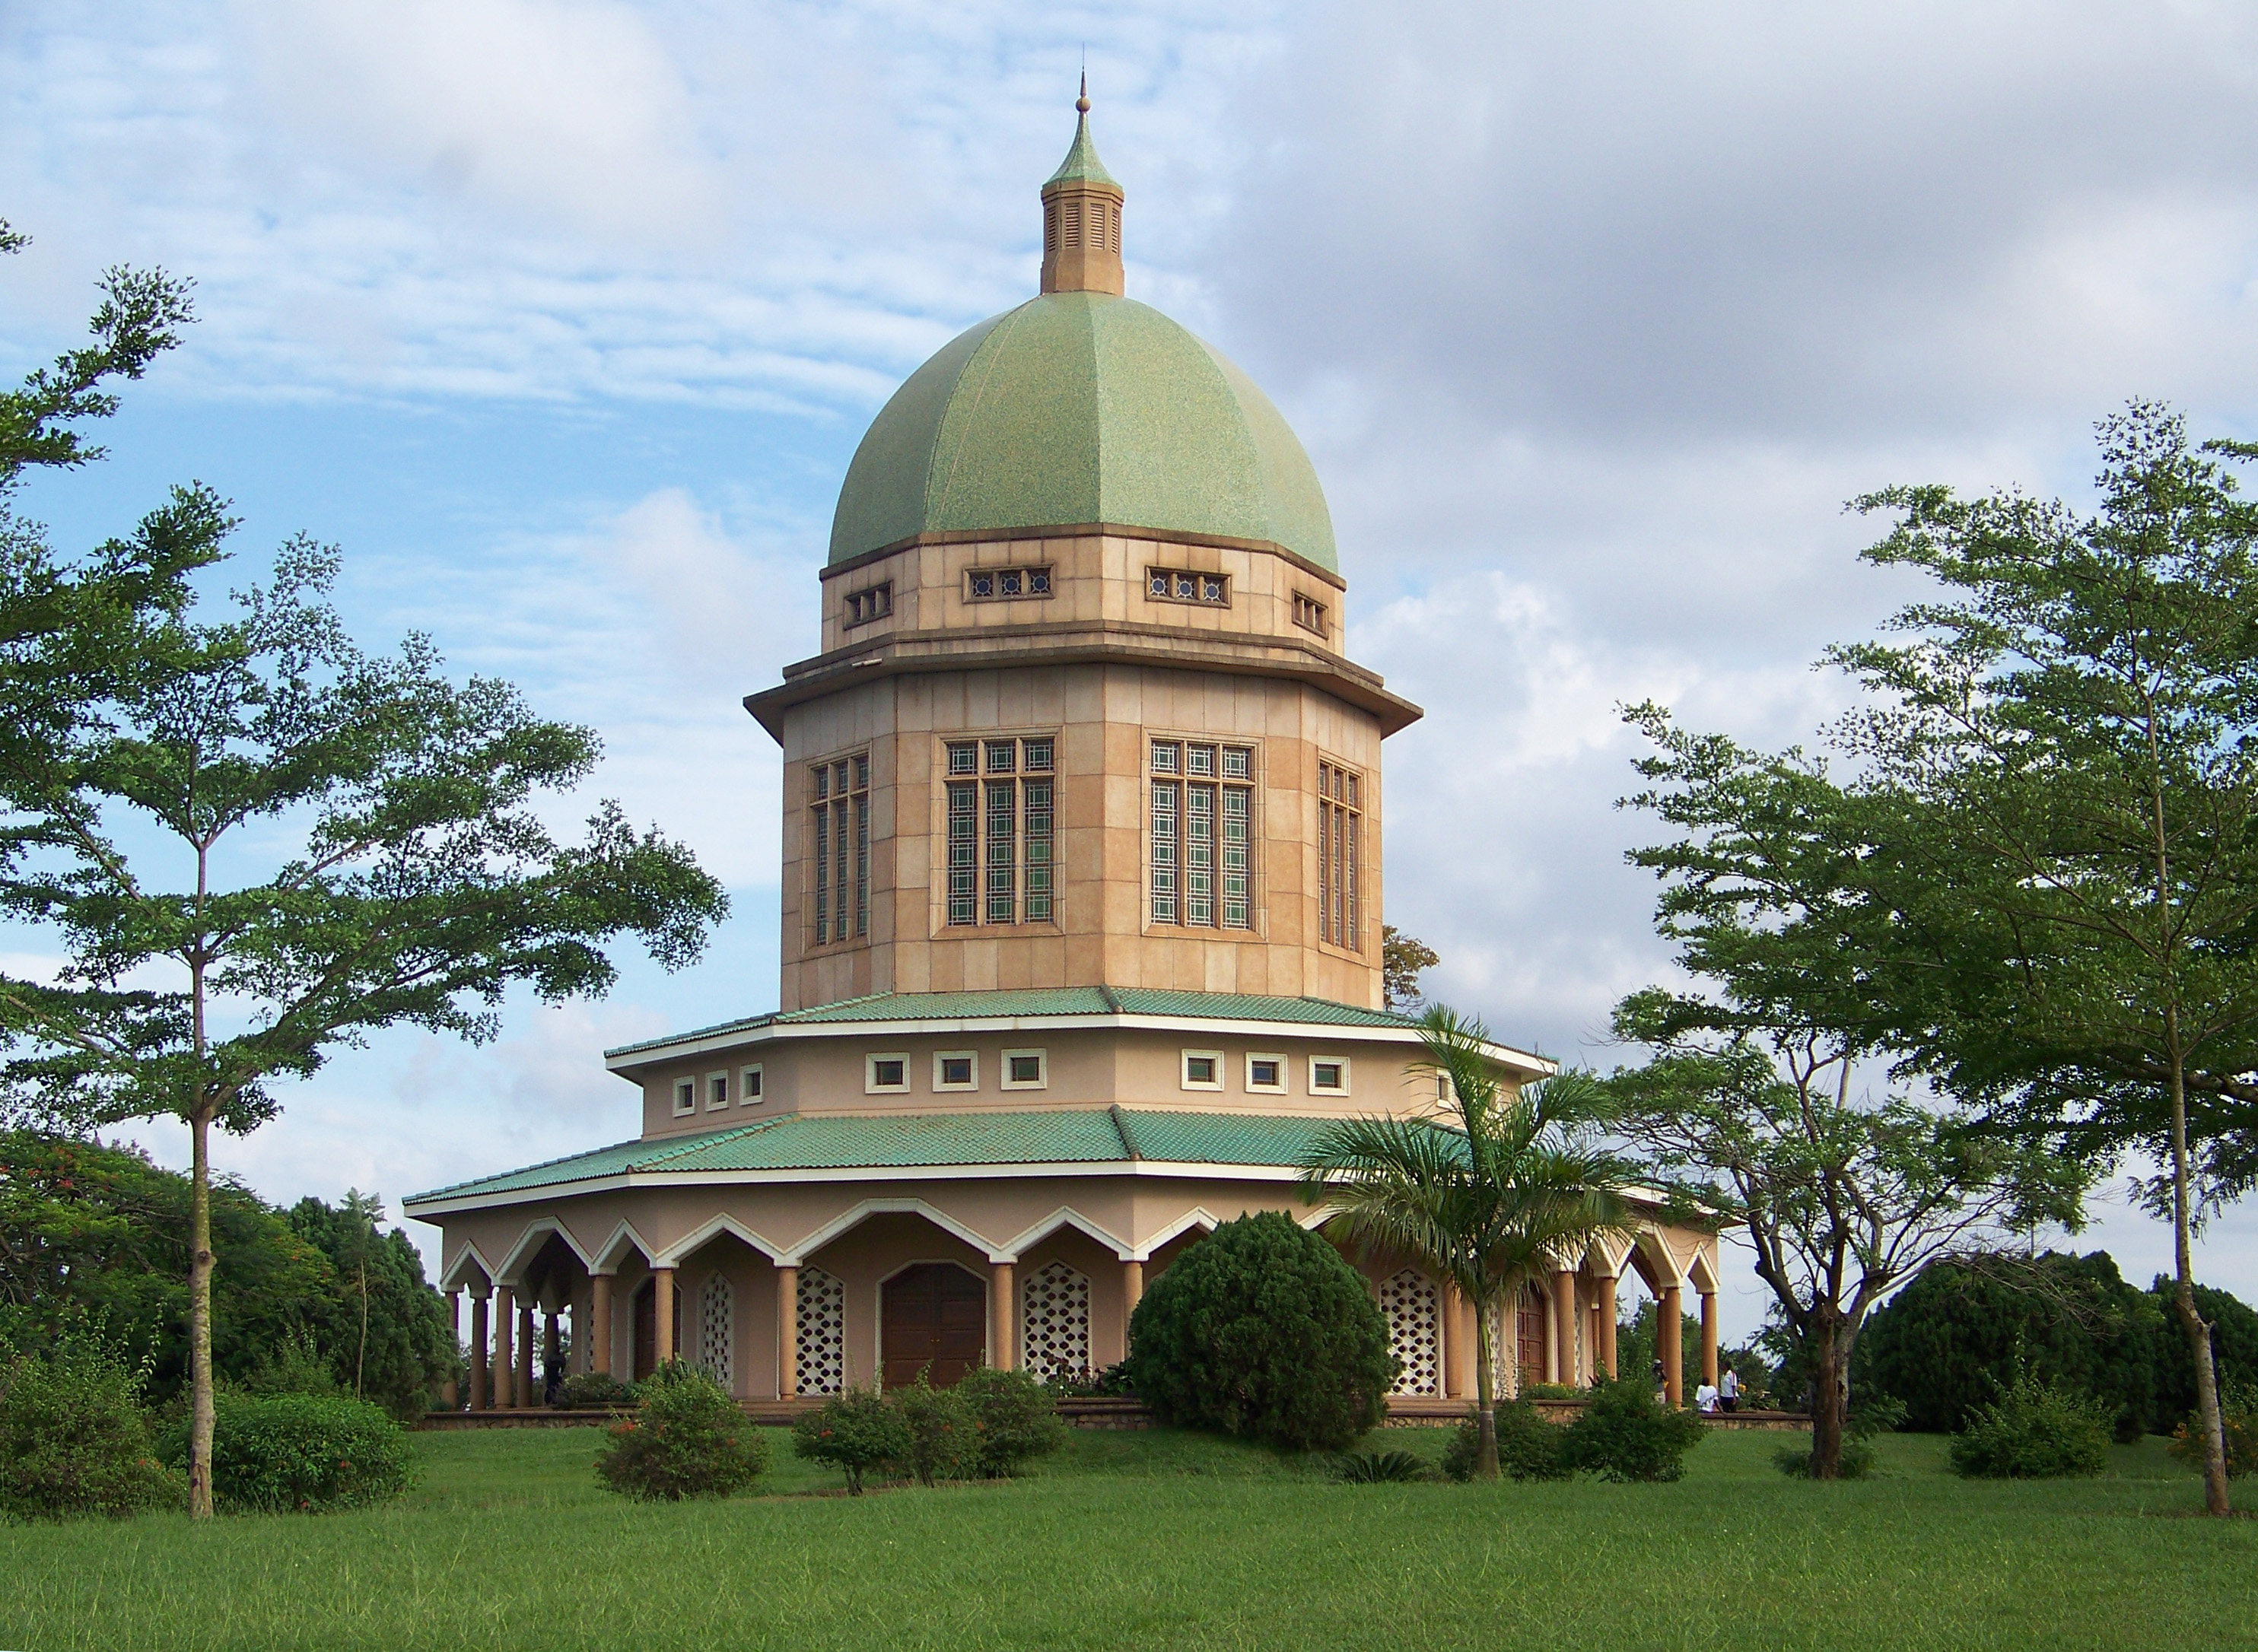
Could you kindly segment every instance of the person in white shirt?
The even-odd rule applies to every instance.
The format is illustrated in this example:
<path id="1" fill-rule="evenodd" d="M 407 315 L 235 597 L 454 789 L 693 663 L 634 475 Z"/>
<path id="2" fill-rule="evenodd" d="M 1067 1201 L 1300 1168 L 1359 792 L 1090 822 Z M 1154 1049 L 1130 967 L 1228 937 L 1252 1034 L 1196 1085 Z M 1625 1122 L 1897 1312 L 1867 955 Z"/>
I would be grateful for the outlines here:
<path id="1" fill-rule="evenodd" d="M 1718 1408 L 1720 1392 L 1717 1387 L 1705 1381 L 1697 1387 L 1695 1398 L 1697 1410 L 1703 1414 L 1714 1414 Z"/>
<path id="2" fill-rule="evenodd" d="M 1728 1414 L 1736 1411 L 1741 1386 L 1736 1373 L 1729 1365 L 1726 1365 L 1722 1371 L 1719 1386 L 1720 1408 Z"/>

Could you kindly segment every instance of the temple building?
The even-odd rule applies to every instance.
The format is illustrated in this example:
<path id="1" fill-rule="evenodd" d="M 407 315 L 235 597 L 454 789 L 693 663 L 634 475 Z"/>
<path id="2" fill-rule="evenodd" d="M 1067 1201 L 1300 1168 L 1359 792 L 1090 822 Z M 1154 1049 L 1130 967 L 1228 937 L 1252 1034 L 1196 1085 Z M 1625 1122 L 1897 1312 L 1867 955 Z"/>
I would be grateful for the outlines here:
<path id="1" fill-rule="evenodd" d="M 1140 1291 L 1218 1222 L 1264 1209 L 1321 1225 L 1296 1182 L 1314 1133 L 1341 1115 L 1433 1111 L 1417 1024 L 1382 1003 L 1383 742 L 1422 714 L 1346 654 L 1348 588 L 1317 475 L 1277 408 L 1219 351 L 1124 291 L 1124 191 L 1097 160 L 1083 100 L 1068 156 L 1043 188 L 1040 294 L 962 333 L 911 375 L 874 420 L 845 474 L 824 568 L 819 648 L 744 704 L 783 753 L 781 1004 L 773 1011 L 607 1052 L 607 1065 L 643 1096 L 637 1138 L 415 1196 L 406 1211 L 444 1230 L 444 1289 L 468 1314 L 472 1407 L 537 1405 L 534 1349 L 568 1318 L 574 1368 L 640 1375 L 666 1351 L 704 1365 L 749 1404 L 960 1373 L 977 1363 L 1077 1372 L 1119 1361 Z M 1676 1326 L 1686 1287 L 1700 1294 L 1706 1365 L 1715 1365 L 1715 1238 L 1651 1218 L 1633 1238 L 1562 1258 L 1496 1329 L 1502 1384 L 1581 1381 L 1613 1365 L 1618 1279 L 1636 1269 Z M 1402 1367 L 1399 1409 L 1460 1405 L 1473 1388 L 1474 1325 L 1464 1302 L 1401 1259 L 1361 1258 Z M 1500 1045 L 1490 1055 L 1515 1083 L 1553 1071 L 1540 1056 Z"/>

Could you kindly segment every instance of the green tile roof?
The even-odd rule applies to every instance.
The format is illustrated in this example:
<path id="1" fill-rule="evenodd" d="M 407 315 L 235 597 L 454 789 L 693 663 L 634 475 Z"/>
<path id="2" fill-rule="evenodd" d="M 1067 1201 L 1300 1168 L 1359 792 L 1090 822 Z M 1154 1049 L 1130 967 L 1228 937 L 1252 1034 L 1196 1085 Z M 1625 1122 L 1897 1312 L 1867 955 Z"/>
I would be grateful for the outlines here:
<path id="1" fill-rule="evenodd" d="M 1408 1030 L 1420 1025 L 1412 1017 L 1314 998 L 1104 987 L 875 995 L 793 1011 L 771 1012 L 613 1048 L 605 1053 L 611 1059 L 695 1039 L 764 1027 L 908 1021 L 957 1021 L 1122 1015 Z"/>
<path id="2" fill-rule="evenodd" d="M 1052 186 L 1077 181 L 1118 185 L 1097 156 L 1089 130 L 1087 110 L 1078 113 L 1076 134 L 1066 156 L 1045 186 L 1046 191 Z"/>
<path id="3" fill-rule="evenodd" d="M 727 1129 L 626 1143 L 414 1195 L 407 1204 L 497 1195 L 640 1173 L 714 1173 L 1034 1164 L 1065 1166 L 1143 1160 L 1224 1166 L 1295 1166 L 1329 1120 L 1303 1117 L 1184 1112 L 1117 1108 L 1025 1112 L 858 1116 L 793 1114 Z"/>

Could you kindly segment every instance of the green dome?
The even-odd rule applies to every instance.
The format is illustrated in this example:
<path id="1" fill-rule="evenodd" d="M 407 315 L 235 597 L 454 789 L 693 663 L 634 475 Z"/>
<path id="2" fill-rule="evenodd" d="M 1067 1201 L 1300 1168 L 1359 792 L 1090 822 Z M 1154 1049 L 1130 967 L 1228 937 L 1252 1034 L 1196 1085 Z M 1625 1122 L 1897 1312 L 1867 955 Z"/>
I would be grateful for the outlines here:
<path id="1" fill-rule="evenodd" d="M 828 559 L 833 564 L 921 534 L 1109 524 L 1277 543 L 1328 571 L 1338 572 L 1329 511 L 1312 464 L 1283 417 L 1259 388 L 1222 354 L 1153 308 L 1099 292 L 1050 293 L 969 329 L 917 369 L 878 414 L 852 459 L 836 507 Z"/>

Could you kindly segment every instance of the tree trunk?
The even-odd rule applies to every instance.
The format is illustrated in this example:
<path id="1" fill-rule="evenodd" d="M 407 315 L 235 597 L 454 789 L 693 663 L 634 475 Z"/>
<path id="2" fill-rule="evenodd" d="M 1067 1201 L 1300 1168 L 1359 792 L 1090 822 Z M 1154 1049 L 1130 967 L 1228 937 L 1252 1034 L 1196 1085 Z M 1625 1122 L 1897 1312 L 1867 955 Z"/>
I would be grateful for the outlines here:
<path id="1" fill-rule="evenodd" d="M 214 1512 L 211 1471 L 215 1424 L 215 1410 L 211 1351 L 211 1285 L 214 1259 L 211 1247 L 209 1139 L 211 1112 L 200 1103 L 192 1113 L 190 1368 L 192 1413 L 188 1473 L 190 1515 L 194 1518 L 209 1518 Z"/>
<path id="2" fill-rule="evenodd" d="M 1496 1480 L 1500 1475 L 1495 1409 L 1495 1389 L 1488 1304 L 1468 1294 L 1474 1305 L 1476 1322 L 1477 1450 L 1473 1475 L 1476 1479 Z"/>
<path id="3" fill-rule="evenodd" d="M 1813 1402 L 1813 1442 L 1808 1471 L 1811 1478 L 1831 1481 L 1840 1478 L 1848 1415 L 1847 1356 L 1832 1318 L 1822 1315 L 1818 1317 L 1814 1349 Z"/>
<path id="4" fill-rule="evenodd" d="M 2198 1400 L 2197 1420 L 2202 1441 L 2206 1512 L 2217 1517 L 2230 1514 L 2227 1469 L 2212 1343 L 2212 1326 L 2200 1316 L 2193 1294 L 2190 1181 L 2183 1060 L 2176 1048 L 2176 1017 L 2167 1012 L 2175 1046 L 2171 1069 L 2172 1136 L 2176 1281 L 2175 1307 L 2187 1338 L 2194 1365 Z"/>

